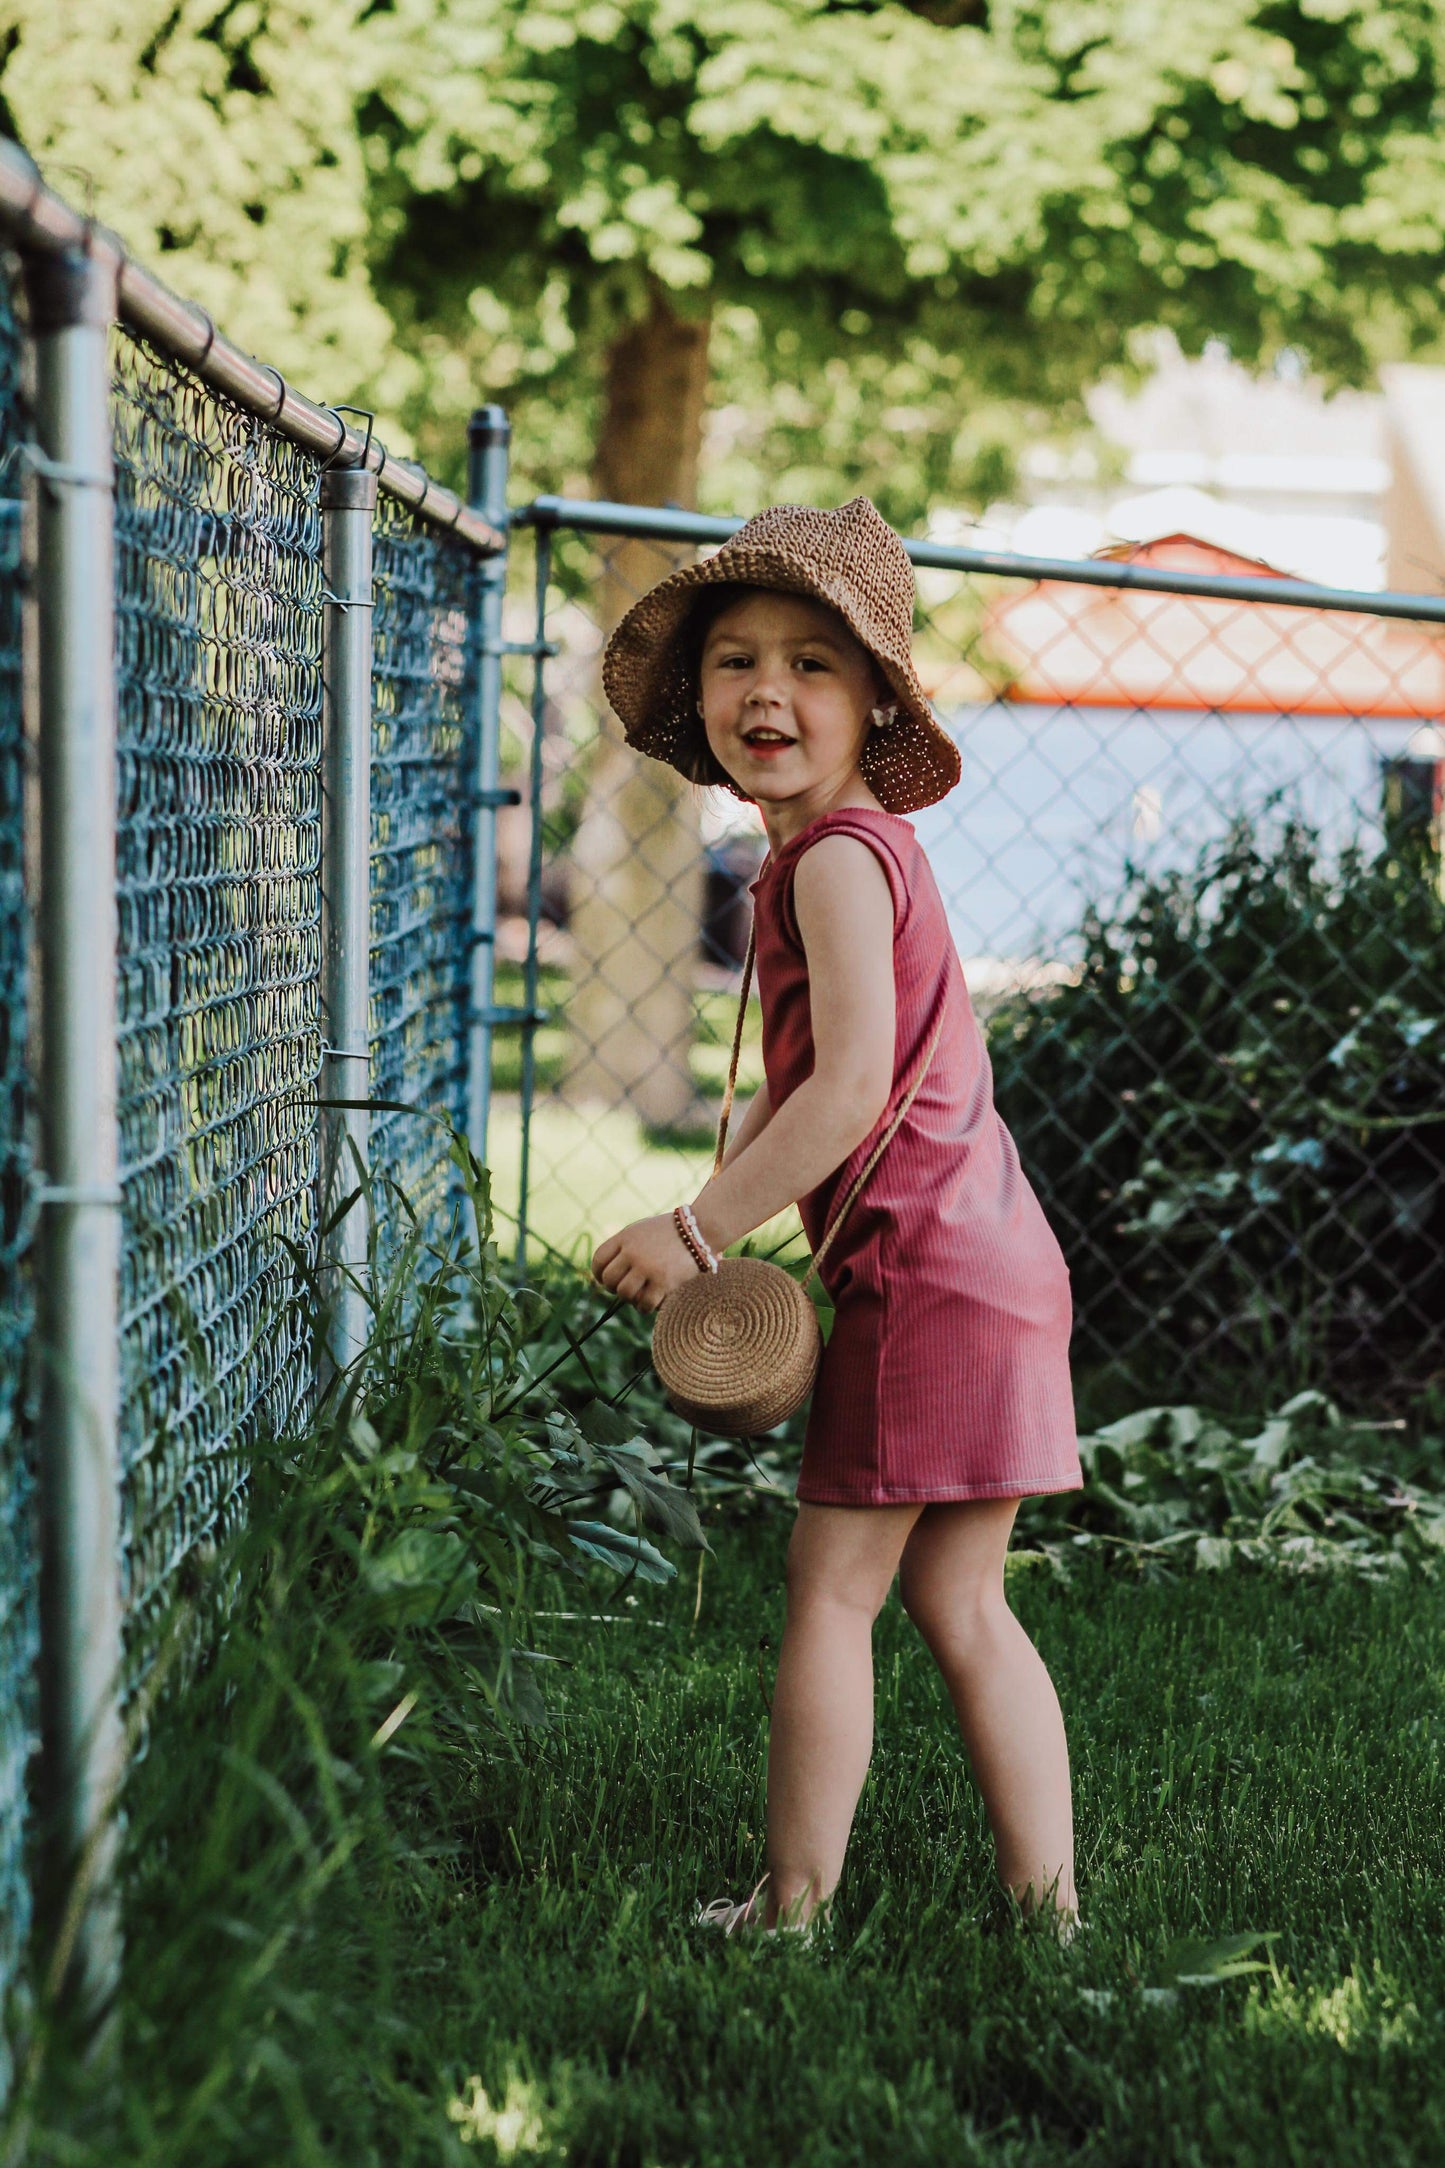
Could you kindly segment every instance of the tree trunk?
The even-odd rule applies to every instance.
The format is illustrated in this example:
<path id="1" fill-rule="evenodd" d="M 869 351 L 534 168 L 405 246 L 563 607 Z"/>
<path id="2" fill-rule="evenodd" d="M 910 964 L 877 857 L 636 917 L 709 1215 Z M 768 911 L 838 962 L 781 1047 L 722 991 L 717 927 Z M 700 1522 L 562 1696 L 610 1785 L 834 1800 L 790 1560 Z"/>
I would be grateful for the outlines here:
<path id="1" fill-rule="evenodd" d="M 629 1104 L 650 1127 L 693 1126 L 700 1116 L 688 1063 L 704 880 L 694 788 L 669 766 L 629 749 L 604 700 L 599 677 L 595 692 L 601 722 L 589 777 L 588 803 L 575 842 L 571 927 L 577 951 L 577 979 L 568 1014 L 573 1030 L 568 1096 Z M 608 356 L 604 410 L 593 480 L 598 499 L 694 508 L 707 378 L 709 320 L 678 318 L 659 291 L 647 319 L 621 336 Z M 605 637 L 642 592 L 689 555 L 652 542 L 605 541 L 595 608 Z"/>

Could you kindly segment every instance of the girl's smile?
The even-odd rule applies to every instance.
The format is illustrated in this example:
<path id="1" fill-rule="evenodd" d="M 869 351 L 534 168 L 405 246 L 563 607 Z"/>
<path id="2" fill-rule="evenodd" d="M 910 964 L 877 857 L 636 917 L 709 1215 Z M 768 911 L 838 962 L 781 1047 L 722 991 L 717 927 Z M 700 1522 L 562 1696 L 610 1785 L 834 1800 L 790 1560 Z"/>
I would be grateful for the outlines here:
<path id="1" fill-rule="evenodd" d="M 741 736 L 744 747 L 756 757 L 763 757 L 783 752 L 797 742 L 792 737 L 764 726 L 755 726 L 742 731 Z"/>

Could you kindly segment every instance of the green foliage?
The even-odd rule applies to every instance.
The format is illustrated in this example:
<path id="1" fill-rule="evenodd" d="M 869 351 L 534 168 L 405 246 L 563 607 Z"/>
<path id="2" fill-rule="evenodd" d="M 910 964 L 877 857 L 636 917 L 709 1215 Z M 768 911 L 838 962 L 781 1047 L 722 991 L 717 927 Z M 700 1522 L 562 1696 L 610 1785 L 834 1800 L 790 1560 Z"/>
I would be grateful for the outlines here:
<path id="1" fill-rule="evenodd" d="M 584 1414 L 590 1406 L 625 1411 L 625 1419 L 655 1450 L 658 1468 L 674 1478 L 685 1475 L 688 1491 L 710 1502 L 726 1502 L 733 1517 L 765 1509 L 769 1500 L 791 1497 L 806 1424 L 806 1404 L 765 1439 L 720 1438 L 696 1430 L 670 1407 L 650 1360 L 652 1318 L 612 1299 L 567 1259 L 548 1253 L 529 1273 L 530 1282 L 545 1297 L 545 1311 L 528 1346 L 527 1364 L 562 1408 Z M 769 1254 L 756 1237 L 739 1247 L 743 1253 Z M 613 1494 L 613 1506 L 620 1508 L 626 1490 Z"/>
<path id="2" fill-rule="evenodd" d="M 1077 979 L 1008 1005 L 994 1017 L 990 1042 L 999 1106 L 1069 1259 L 1079 1317 L 1075 1363 L 1117 1381 L 1117 1395 L 1173 1397 L 1180 1387 L 1225 1400 L 1253 1385 L 1259 1362 L 1288 1390 L 1317 1384 L 1367 1407 L 1410 1395 L 1440 1368 L 1445 1307 L 1445 1129 L 1439 1122 L 1438 1066 L 1445 1051 L 1445 903 L 1408 851 L 1351 849 L 1330 865 L 1309 830 L 1289 824 L 1276 836 L 1243 824 L 1188 871 L 1157 877 L 1134 871 L 1116 904 L 1087 913 Z"/>
<path id="3" fill-rule="evenodd" d="M 1296 344 L 1331 378 L 1359 380 L 1375 363 L 1439 339 L 1442 152 L 1434 119 L 1442 62 L 1437 8 L 1236 1 L 1181 19 L 1160 0 L 1122 12 L 1048 1 L 988 10 L 913 7 L 902 0 L 592 0 L 395 0 L 371 16 L 376 89 L 363 108 L 381 281 L 413 348 L 466 354 L 526 415 L 547 402 L 552 480 L 561 480 L 589 435 L 572 429 L 606 349 L 660 287 L 682 313 L 717 313 L 715 409 L 745 408 L 752 427 L 726 427 L 709 503 L 723 477 L 729 508 L 777 495 L 776 477 L 823 496 L 865 483 L 907 522 L 937 499 L 996 488 L 1017 430 L 998 409 L 1028 401 L 1035 428 L 1069 420 L 1082 387 L 1106 369 L 1129 365 L 1136 328 L 1167 323 L 1188 352 L 1219 336 L 1250 360 Z"/>
<path id="4" fill-rule="evenodd" d="M 1445 1549 L 1445 1436 L 1431 1434 L 1423 1409 L 1415 1424 L 1350 1421 L 1322 1393 L 1306 1391 L 1288 1401 L 1257 1429 L 1185 1405 L 1141 1410 L 1078 1440 L 1086 1488 L 1081 1495 L 1028 1501 L 1021 1517 L 1021 1537 L 1065 1572 L 1092 1545 L 1151 1574 L 1179 1564 L 1216 1572 L 1240 1565 L 1265 1565 L 1302 1573 L 1351 1573 L 1374 1579 L 1416 1565 L 1432 1573 Z"/>
<path id="5" fill-rule="evenodd" d="M 599 1560 L 645 1580 L 668 1578 L 676 1569 L 643 1535 L 644 1524 L 693 1549 L 706 1547 L 691 1498 L 669 1483 L 636 1416 L 595 1389 L 567 1406 L 547 1381 L 554 1370 L 551 1303 L 536 1287 L 513 1287 L 500 1268 L 493 1232 L 489 1177 L 457 1136 L 450 1148 L 468 1202 L 471 1224 L 435 1244 L 413 1223 L 382 1273 L 374 1255 L 368 1294 L 373 1314 L 366 1355 L 335 1387 L 319 1436 L 344 1439 L 338 1545 L 386 1623 L 428 1626 L 460 1618 L 469 1637 L 479 1625 L 475 1606 L 484 1595 L 504 1620 L 522 1603 L 527 1562 L 582 1573 L 584 1560 Z M 629 1505 L 633 1528 L 603 1528 L 577 1511 L 619 1492 Z M 565 1358 L 586 1365 L 586 1344 L 610 1315 L 601 1308 L 575 1333 L 556 1319 Z M 308 1313 L 324 1319 L 318 1283 L 302 1271 Z"/>
<path id="6" fill-rule="evenodd" d="M 999 7 L 856 0 L 7 0 L 0 43 L 0 115 L 72 195 L 81 195 L 234 335 L 320 397 L 362 399 L 456 481 L 466 412 L 484 394 L 515 406 L 523 486 L 582 485 L 591 463 L 601 358 L 656 288 L 715 323 L 707 502 L 730 509 L 786 494 L 826 499 L 865 486 L 905 525 L 935 505 L 997 494 L 1025 435 L 1076 425 L 1080 389 L 1106 369 L 1130 367 L 1136 329 L 1168 324 L 1189 352 L 1218 335 L 1248 360 L 1297 345 L 1329 379 L 1360 381 L 1378 360 L 1430 349 L 1441 333 L 1441 30 L 1438 0 L 1322 7 L 1309 0 L 1236 0 L 1185 16 L 1158 0 L 1121 11 L 1050 0 Z"/>
<path id="7" fill-rule="evenodd" d="M 333 1381 L 311 1433 L 260 1447 L 249 1469 L 247 1520 L 136 1657 L 142 1700 L 159 1704 L 128 1781 L 122 1839 L 133 1995 L 142 2011 L 126 2046 L 149 2073 L 144 2096 L 127 2103 L 127 2140 L 143 2149 L 164 2128 L 180 2162 L 219 2088 L 254 2080 L 258 2046 L 275 2023 L 316 2027 L 318 1997 L 337 1996 L 349 2054 L 366 2031 L 369 1968 L 387 1976 L 409 1907 L 437 1903 L 436 1863 L 463 1880 L 484 1868 L 467 1826 L 492 1775 L 550 1720 L 540 1682 L 555 1659 L 534 1647 L 537 1605 L 572 1582 L 591 1598 L 599 1565 L 614 1575 L 609 1596 L 676 1578 L 676 1565 L 642 1530 L 676 1549 L 708 1551 L 693 1495 L 669 1481 L 637 1420 L 594 1389 L 565 1404 L 546 1384 L 556 1338 L 576 1365 L 611 1315 L 599 1308 L 573 1337 L 537 1289 L 511 1286 L 497 1265 L 486 1175 L 458 1139 L 452 1149 L 471 1224 L 434 1244 L 413 1224 L 372 1282 L 372 1331 L 364 1359 Z M 69 2052 L 44 2021 L 35 2034 L 15 2112 L 22 2129 L 48 2056 Z M 298 1300 L 316 1335 L 327 1327 L 317 1276 L 298 1258 Z M 168 1757 L 189 1757 L 183 1802 Z M 174 2013 L 190 1999 L 198 2008 L 173 2040 Z M 218 1942 L 235 1960 L 216 1968 Z M 333 1938 L 321 1963 L 315 1937 Z"/>
<path id="8" fill-rule="evenodd" d="M 1306 1389 L 1269 1414 L 1227 1415 L 1187 1404 L 1143 1408 L 1079 1436 L 1084 1490 L 1024 1501 L 1017 1542 L 1067 1575 L 1086 1553 L 1152 1576 L 1183 1568 L 1210 1571 L 1249 1567 L 1376 1578 L 1413 1567 L 1432 1574 L 1445 1545 L 1445 1398 L 1426 1394 L 1406 1418 L 1350 1418 L 1320 1391 Z M 549 1299 L 549 1317 L 530 1353 L 552 1391 L 566 1406 L 625 1400 L 629 1419 L 653 1443 L 665 1471 L 682 1475 L 699 1501 L 726 1507 L 729 1524 L 769 1513 L 774 1501 L 791 1498 L 800 1462 L 806 1407 L 766 1439 L 750 1441 L 696 1434 L 669 1408 L 648 1357 L 651 1320 L 626 1307 L 609 1316 L 606 1297 L 560 1260 L 532 1274 Z M 1236 1381 L 1233 1398 L 1245 1402 L 1259 1382 L 1248 1375 Z"/>
<path id="9" fill-rule="evenodd" d="M 232 337 L 278 367 L 313 398 L 358 400 L 396 414 L 415 378 L 369 279 L 365 170 L 354 117 L 360 59 L 353 0 L 6 0 L 0 11 L 0 123 L 24 144 L 57 189 L 116 228 L 133 251 L 183 294 L 202 303 Z"/>

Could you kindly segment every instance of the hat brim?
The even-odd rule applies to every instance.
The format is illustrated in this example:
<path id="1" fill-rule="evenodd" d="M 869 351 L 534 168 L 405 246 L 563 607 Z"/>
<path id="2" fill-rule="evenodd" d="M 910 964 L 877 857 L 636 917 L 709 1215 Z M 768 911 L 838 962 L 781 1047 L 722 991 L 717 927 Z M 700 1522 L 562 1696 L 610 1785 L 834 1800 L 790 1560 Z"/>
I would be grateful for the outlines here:
<path id="1" fill-rule="evenodd" d="M 860 757 L 860 770 L 879 802 L 892 812 L 907 813 L 937 802 L 958 782 L 961 772 L 960 751 L 934 715 L 909 656 L 881 652 L 859 621 L 853 594 L 847 584 L 801 567 L 796 558 L 753 548 L 734 550 L 725 545 L 717 554 L 666 577 L 631 607 L 610 636 L 603 662 L 603 686 L 631 746 L 691 773 L 702 741 L 702 726 L 696 711 L 697 685 L 685 630 L 700 591 L 711 585 L 733 584 L 807 596 L 834 608 L 883 673 L 897 706 L 895 722 L 872 731 Z M 733 783 L 736 796 L 748 795 Z"/>

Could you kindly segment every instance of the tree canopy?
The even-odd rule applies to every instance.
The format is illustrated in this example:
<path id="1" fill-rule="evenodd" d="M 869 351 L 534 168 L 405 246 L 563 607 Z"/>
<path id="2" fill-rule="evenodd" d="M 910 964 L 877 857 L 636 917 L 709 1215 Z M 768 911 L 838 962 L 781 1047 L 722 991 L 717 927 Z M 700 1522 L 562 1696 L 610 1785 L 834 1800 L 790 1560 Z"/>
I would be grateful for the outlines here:
<path id="1" fill-rule="evenodd" d="M 182 293 L 204 304 L 228 332 L 322 399 L 354 398 L 396 410 L 415 383 L 416 371 L 400 350 L 370 277 L 366 177 L 354 113 L 361 83 L 354 8 L 337 0 L 0 0 L 0 122 L 36 158 L 55 188 L 114 227 L 138 256 Z"/>
<path id="2" fill-rule="evenodd" d="M 1445 158 L 1437 118 L 1445 74 L 1442 0 L 1213 0 L 1202 8 L 1123 0 L 0 0 L 0 93 L 15 131 L 73 194 L 85 169 L 100 213 L 233 330 L 321 394 L 373 402 L 439 460 L 456 458 L 464 410 L 483 393 L 512 398 L 523 425 L 524 465 L 538 482 L 576 481 L 588 469 L 610 352 L 657 307 L 709 326 L 710 502 L 872 487 L 897 518 L 997 486 L 1019 429 L 1068 420 L 1082 385 L 1128 360 L 1139 329 L 1167 325 L 1189 352 L 1216 336 L 1249 361 L 1295 346 L 1331 381 L 1365 381 L 1376 360 L 1429 350 L 1441 339 Z"/>
<path id="3" fill-rule="evenodd" d="M 379 0 L 367 23 L 379 63 L 363 110 L 381 286 L 418 345 L 432 337 L 507 364 L 519 393 L 568 381 L 570 413 L 610 343 L 662 293 L 679 316 L 714 316 L 713 406 L 743 391 L 755 421 L 734 435 L 773 473 L 828 441 L 831 482 L 869 480 L 900 517 L 988 465 L 990 420 L 1023 399 L 1058 414 L 1099 371 L 1127 362 L 1136 330 L 1167 325 L 1189 352 L 1218 336 L 1249 361 L 1295 345 L 1331 380 L 1361 381 L 1378 358 L 1419 349 L 1440 336 L 1445 163 L 1436 121 L 1445 19 L 1435 0 L 1224 0 L 1190 11 L 1156 0 L 979 0 Z"/>

